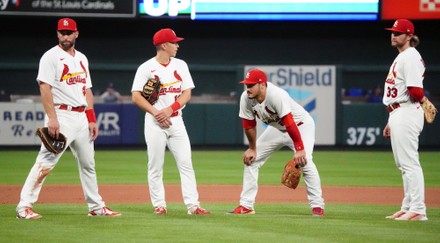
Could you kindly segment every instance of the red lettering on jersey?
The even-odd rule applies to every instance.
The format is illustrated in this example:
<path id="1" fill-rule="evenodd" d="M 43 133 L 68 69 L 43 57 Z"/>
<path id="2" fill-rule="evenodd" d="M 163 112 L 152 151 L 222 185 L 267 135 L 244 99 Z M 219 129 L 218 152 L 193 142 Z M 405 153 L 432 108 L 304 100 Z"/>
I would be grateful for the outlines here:
<path id="1" fill-rule="evenodd" d="M 75 77 L 70 77 L 70 78 L 66 80 L 66 84 L 71 85 L 73 85 L 77 83 L 84 83 L 84 84 L 86 83 L 86 79 L 81 77 L 82 76 L 73 76 Z"/>
<path id="2" fill-rule="evenodd" d="M 182 92 L 181 87 L 174 87 L 170 86 L 172 87 L 162 88 L 160 90 L 160 95 L 165 95 L 167 93 L 176 93 L 180 94 Z"/>
<path id="3" fill-rule="evenodd" d="M 177 80 L 182 82 L 183 81 L 179 74 L 178 75 L 177 70 L 174 71 L 174 76 Z"/>
<path id="4" fill-rule="evenodd" d="M 81 77 L 81 74 L 85 74 L 87 78 L 87 73 L 82 63 L 80 63 L 84 71 L 82 72 L 73 73 L 69 73 L 69 67 L 65 64 L 63 64 L 64 66 L 62 74 L 60 80 L 60 82 L 66 81 L 66 84 L 69 85 L 73 85 L 77 83 L 81 83 L 85 84 L 86 82 L 86 78 Z"/>
<path id="5" fill-rule="evenodd" d="M 385 82 L 389 84 L 390 84 L 394 85 L 395 83 L 394 78 L 387 78 Z"/>

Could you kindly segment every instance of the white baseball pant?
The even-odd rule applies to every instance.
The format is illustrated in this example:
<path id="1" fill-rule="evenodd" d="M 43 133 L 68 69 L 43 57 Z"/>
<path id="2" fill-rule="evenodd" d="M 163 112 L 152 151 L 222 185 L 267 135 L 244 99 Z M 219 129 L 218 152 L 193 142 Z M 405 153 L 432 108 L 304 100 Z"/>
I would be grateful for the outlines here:
<path id="1" fill-rule="evenodd" d="M 106 206 L 98 192 L 97 178 L 95 169 L 94 148 L 94 143 L 90 141 L 91 137 L 88 128 L 88 122 L 84 112 L 78 112 L 56 109 L 58 120 L 60 124 L 60 132 L 66 136 L 67 140 L 66 147 L 69 146 L 78 164 L 80 179 L 85 199 L 88 205 L 89 211 L 96 210 Z M 21 198 L 17 208 L 18 213 L 27 207 L 32 207 L 34 203 L 38 200 L 39 194 L 45 180 L 50 172 L 57 164 L 63 153 L 56 155 L 50 152 L 42 144 L 34 165 L 31 169 L 26 180 L 21 192 Z M 46 114 L 45 121 L 45 126 L 47 126 L 48 118 Z"/>
<path id="2" fill-rule="evenodd" d="M 271 126 L 268 126 L 265 131 L 261 134 L 256 143 L 257 156 L 255 161 L 250 166 L 244 165 L 243 188 L 239 204 L 249 209 L 254 209 L 255 200 L 258 189 L 258 184 L 259 170 L 265 163 L 272 153 L 280 149 L 285 146 L 287 146 L 294 151 L 294 148 L 292 140 L 287 132 L 283 132 Z M 311 208 L 317 207 L 324 208 L 324 200 L 322 196 L 322 192 L 320 178 L 317 168 L 313 161 L 313 152 L 315 140 L 315 125 L 313 119 L 309 116 L 298 128 L 302 137 L 307 159 L 307 165 L 302 168 L 303 177 L 306 185 L 309 204 Z"/>
<path id="3" fill-rule="evenodd" d="M 199 206 L 199 195 L 197 189 L 195 174 L 192 163 L 192 158 L 190 141 L 183 120 L 181 116 L 171 117 L 172 126 L 169 128 L 161 128 L 152 115 L 146 112 L 145 121 L 145 129 L 144 134 L 147 145 L 148 161 L 148 181 L 151 201 L 154 208 L 160 206 L 166 207 L 164 183 L 163 182 L 163 167 L 164 165 L 166 146 L 174 156 L 181 180 L 181 187 L 184 203 L 188 209 L 194 206 Z"/>
<path id="4" fill-rule="evenodd" d="M 412 212 L 426 215 L 425 197 L 424 188 L 424 176 L 422 168 L 420 164 L 418 151 L 419 143 L 419 137 L 424 125 L 424 114 L 422 109 L 418 103 L 414 104 L 402 104 L 400 108 L 394 110 L 390 114 L 388 122 L 390 129 L 390 138 L 395 161 L 397 168 L 401 171 L 402 175 L 404 191 L 404 198 L 402 202 L 401 210 L 407 212 Z"/>

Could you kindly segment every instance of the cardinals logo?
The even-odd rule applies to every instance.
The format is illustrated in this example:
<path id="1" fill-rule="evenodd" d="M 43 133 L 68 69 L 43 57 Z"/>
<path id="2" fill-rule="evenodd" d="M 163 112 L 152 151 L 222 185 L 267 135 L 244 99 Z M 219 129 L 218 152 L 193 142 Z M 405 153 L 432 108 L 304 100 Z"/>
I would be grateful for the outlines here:
<path id="1" fill-rule="evenodd" d="M 179 74 L 178 75 L 177 70 L 174 71 L 174 76 L 178 81 L 182 82 L 183 81 Z"/>
<path id="2" fill-rule="evenodd" d="M 65 64 L 64 63 L 64 67 L 60 80 L 61 83 L 65 78 L 67 74 L 68 76 L 69 70 L 69 69 L 67 65 Z"/>
<path id="3" fill-rule="evenodd" d="M 63 63 L 64 67 L 61 75 L 60 82 L 66 81 L 64 82 L 69 85 L 73 85 L 77 83 L 86 83 L 86 78 L 82 77 L 82 75 L 86 75 L 84 76 L 87 77 L 87 73 L 84 65 L 80 61 L 80 65 L 83 70 L 84 71 L 70 73 L 70 71 L 68 65 L 64 64 Z"/>

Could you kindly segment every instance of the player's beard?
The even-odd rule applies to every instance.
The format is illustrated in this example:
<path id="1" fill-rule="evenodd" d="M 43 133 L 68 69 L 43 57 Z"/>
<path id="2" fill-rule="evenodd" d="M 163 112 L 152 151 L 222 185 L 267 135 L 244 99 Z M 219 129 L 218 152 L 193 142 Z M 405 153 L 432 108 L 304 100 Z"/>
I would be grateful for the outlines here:
<path id="1" fill-rule="evenodd" d="M 406 43 L 406 42 L 401 41 L 397 39 L 393 40 L 395 41 L 391 40 L 391 46 L 399 49 L 403 47 Z"/>
<path id="2" fill-rule="evenodd" d="M 63 48 L 62 49 L 66 51 L 73 47 L 75 45 L 75 41 L 63 41 L 59 43 L 61 44 L 59 45 Z"/>
<path id="3" fill-rule="evenodd" d="M 404 46 L 400 43 L 396 42 L 391 42 L 391 46 L 397 48 L 402 47 L 400 46 Z"/>

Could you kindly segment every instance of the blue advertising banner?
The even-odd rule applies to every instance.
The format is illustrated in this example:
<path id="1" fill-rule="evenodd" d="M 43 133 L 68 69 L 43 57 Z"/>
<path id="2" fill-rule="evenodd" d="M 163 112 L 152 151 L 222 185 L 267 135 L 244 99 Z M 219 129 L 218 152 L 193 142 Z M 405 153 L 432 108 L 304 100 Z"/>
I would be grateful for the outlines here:
<path id="1" fill-rule="evenodd" d="M 94 108 L 97 119 L 97 123 L 99 127 L 99 135 L 95 143 L 98 145 L 106 144 L 104 145 L 117 144 L 139 144 L 139 135 L 143 136 L 143 127 L 138 125 L 139 116 L 144 113 L 139 112 L 139 108 L 133 104 L 95 104 Z"/>

